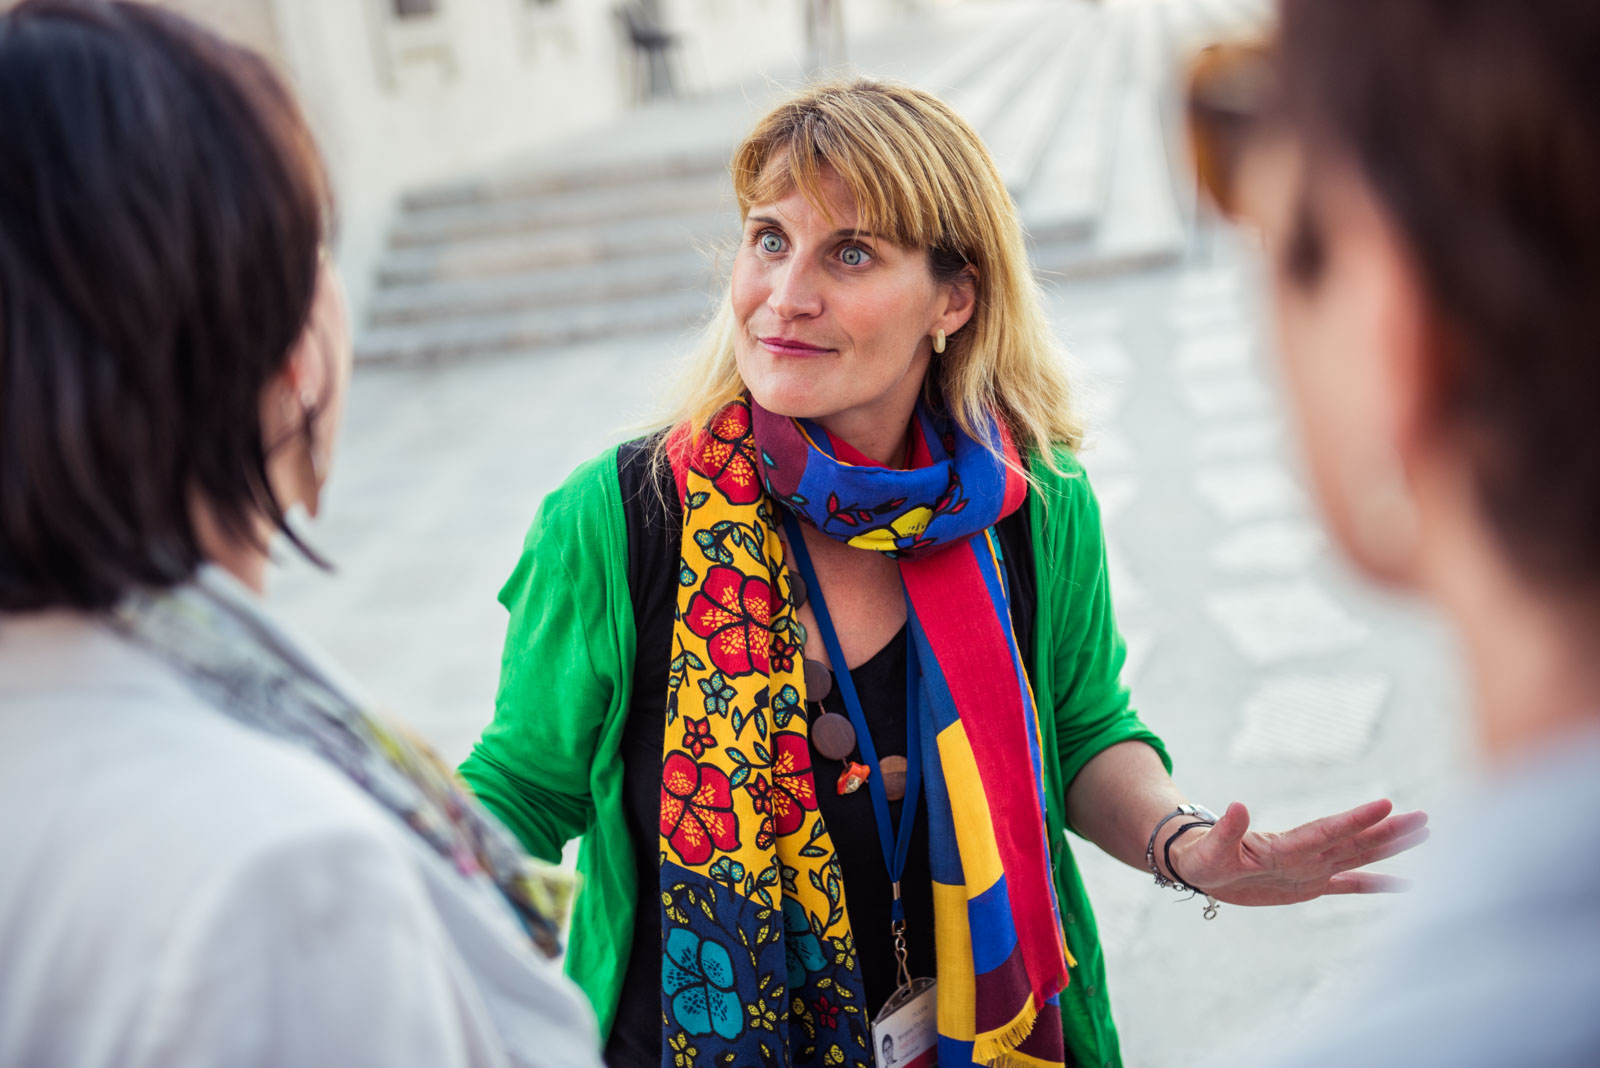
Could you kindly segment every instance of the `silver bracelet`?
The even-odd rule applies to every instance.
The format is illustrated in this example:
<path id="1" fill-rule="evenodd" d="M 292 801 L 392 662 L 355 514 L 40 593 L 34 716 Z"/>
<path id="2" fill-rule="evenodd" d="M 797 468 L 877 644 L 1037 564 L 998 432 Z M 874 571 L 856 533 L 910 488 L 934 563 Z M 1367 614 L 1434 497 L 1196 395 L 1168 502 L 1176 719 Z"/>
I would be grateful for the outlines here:
<path id="1" fill-rule="evenodd" d="M 1178 807 L 1158 821 L 1149 838 L 1146 851 L 1146 861 L 1157 886 L 1164 888 L 1171 888 L 1181 892 L 1186 891 L 1193 895 L 1204 895 L 1208 904 L 1204 911 L 1204 917 L 1208 920 L 1215 918 L 1220 904 L 1211 895 L 1176 878 L 1169 878 L 1162 874 L 1155 861 L 1155 845 L 1162 829 L 1171 820 L 1181 816 L 1193 816 L 1200 824 L 1215 825 L 1219 818 L 1203 805 L 1186 804 Z"/>

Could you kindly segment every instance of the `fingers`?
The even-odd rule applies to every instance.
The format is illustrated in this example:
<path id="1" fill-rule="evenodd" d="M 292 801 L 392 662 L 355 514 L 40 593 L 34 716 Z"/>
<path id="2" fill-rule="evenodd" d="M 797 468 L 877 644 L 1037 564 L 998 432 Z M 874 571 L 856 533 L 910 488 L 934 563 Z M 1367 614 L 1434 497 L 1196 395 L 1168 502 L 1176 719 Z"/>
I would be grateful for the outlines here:
<path id="1" fill-rule="evenodd" d="M 1426 812 L 1413 812 L 1391 818 L 1325 852 L 1322 859 L 1336 870 L 1361 866 L 1396 855 L 1425 841 L 1429 837 Z"/>
<path id="2" fill-rule="evenodd" d="M 1382 822 L 1393 810 L 1392 802 L 1385 799 L 1367 803 L 1345 812 L 1315 820 L 1285 833 L 1280 837 L 1280 848 L 1294 852 L 1322 853 L 1342 845 L 1348 839 Z"/>
<path id="3" fill-rule="evenodd" d="M 1397 856 L 1427 841 L 1431 834 L 1429 829 L 1423 828 L 1407 835 L 1403 835 L 1349 856 L 1328 861 L 1332 871 L 1343 871 L 1359 868 Z"/>
<path id="4" fill-rule="evenodd" d="M 1380 873 L 1360 871 L 1340 873 L 1331 878 L 1323 892 L 1325 895 L 1346 894 L 1397 893 L 1408 891 L 1412 885 L 1410 880 Z"/>

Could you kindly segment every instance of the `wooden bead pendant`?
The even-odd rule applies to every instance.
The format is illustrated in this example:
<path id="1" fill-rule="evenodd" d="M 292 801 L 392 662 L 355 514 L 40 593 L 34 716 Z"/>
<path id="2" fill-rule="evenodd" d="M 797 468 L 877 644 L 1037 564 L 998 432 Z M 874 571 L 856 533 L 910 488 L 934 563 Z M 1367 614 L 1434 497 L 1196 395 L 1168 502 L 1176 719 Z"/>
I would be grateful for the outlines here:
<path id="1" fill-rule="evenodd" d="M 810 725 L 810 738 L 817 752 L 830 760 L 845 761 L 856 748 L 856 733 L 850 721 L 844 716 L 829 712 L 820 716 Z"/>
<path id="2" fill-rule="evenodd" d="M 820 703 L 828 696 L 833 686 L 832 674 L 826 665 L 817 660 L 805 658 L 802 665 L 803 677 L 806 690 L 803 700 L 813 703 Z"/>
<path id="3" fill-rule="evenodd" d="M 905 795 L 907 783 L 907 758 L 898 754 L 882 757 L 878 764 L 887 799 L 891 801 L 901 800 Z"/>

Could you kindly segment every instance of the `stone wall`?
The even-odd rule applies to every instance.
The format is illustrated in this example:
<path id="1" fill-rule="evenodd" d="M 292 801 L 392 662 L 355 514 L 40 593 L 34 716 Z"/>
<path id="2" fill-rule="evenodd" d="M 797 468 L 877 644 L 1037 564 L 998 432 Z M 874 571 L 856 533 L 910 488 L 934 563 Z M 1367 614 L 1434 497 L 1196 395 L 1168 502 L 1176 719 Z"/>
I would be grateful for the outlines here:
<path id="1" fill-rule="evenodd" d="M 397 196 L 407 189 L 491 170 L 583 130 L 603 125 L 635 104 L 632 59 L 611 0 L 162 0 L 271 56 L 296 87 L 329 161 L 340 205 L 338 255 L 358 315 L 365 306 L 370 278 Z M 710 92 L 764 72 L 789 80 L 808 57 L 803 0 L 654 0 L 664 24 L 682 37 L 680 71 L 690 92 Z M 847 31 L 868 32 L 906 6 L 906 0 L 844 0 Z"/>

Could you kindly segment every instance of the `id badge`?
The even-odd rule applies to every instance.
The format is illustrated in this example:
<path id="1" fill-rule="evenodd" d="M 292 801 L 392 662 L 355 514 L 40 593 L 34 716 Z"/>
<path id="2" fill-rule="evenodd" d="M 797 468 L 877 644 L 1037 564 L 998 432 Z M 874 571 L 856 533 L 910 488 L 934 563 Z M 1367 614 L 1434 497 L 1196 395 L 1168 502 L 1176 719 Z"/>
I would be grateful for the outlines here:
<path id="1" fill-rule="evenodd" d="M 872 1038 L 876 1068 L 934 1068 L 937 1064 L 937 1008 L 936 981 L 931 978 L 921 978 L 901 987 L 888 1001 L 872 1024 Z"/>

